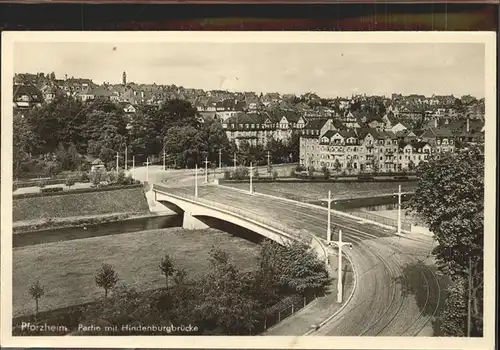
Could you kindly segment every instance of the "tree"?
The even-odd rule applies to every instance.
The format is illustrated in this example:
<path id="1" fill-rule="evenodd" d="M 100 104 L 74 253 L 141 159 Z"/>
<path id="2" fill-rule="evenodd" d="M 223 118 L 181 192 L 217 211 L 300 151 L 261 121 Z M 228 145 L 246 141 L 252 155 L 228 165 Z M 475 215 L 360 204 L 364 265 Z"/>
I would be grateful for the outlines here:
<path id="1" fill-rule="evenodd" d="M 23 163 L 27 162 L 30 158 L 30 154 L 38 147 L 39 139 L 38 141 L 37 136 L 33 130 L 32 126 L 24 116 L 16 113 L 13 117 L 13 168 L 14 176 L 17 177 L 20 175 Z"/>
<path id="2" fill-rule="evenodd" d="M 193 167 L 201 161 L 203 152 L 207 149 L 206 143 L 206 139 L 203 138 L 203 133 L 201 132 L 193 126 L 174 126 L 176 127 L 169 128 L 165 135 L 165 149 L 168 154 L 175 155 L 176 163 L 181 166 Z"/>
<path id="3" fill-rule="evenodd" d="M 210 252 L 210 260 L 211 270 L 205 278 L 200 283 L 204 297 L 199 302 L 195 309 L 200 315 L 205 325 L 214 329 L 218 329 L 221 333 L 230 335 L 247 334 L 254 328 L 257 322 L 257 304 L 249 295 L 251 281 L 244 276 L 229 260 L 227 253 L 219 249 L 212 248 Z"/>
<path id="4" fill-rule="evenodd" d="M 349 174 L 351 174 L 351 173 L 353 169 L 353 163 L 352 159 L 348 159 L 346 164 L 346 168 Z"/>
<path id="5" fill-rule="evenodd" d="M 67 178 L 65 182 L 65 185 L 69 187 L 70 189 L 74 184 L 75 186 L 76 181 L 75 178 L 70 176 L 70 177 Z"/>
<path id="6" fill-rule="evenodd" d="M 314 175 L 315 170 L 313 166 L 309 166 L 307 170 L 308 170 L 308 173 L 309 177 L 313 177 Z"/>
<path id="7" fill-rule="evenodd" d="M 161 269 L 161 274 L 165 276 L 166 281 L 166 285 L 168 288 L 168 278 L 174 274 L 175 270 L 174 265 L 172 260 L 168 254 L 166 254 L 162 259 L 159 265 L 160 271 Z"/>
<path id="8" fill-rule="evenodd" d="M 115 286 L 118 281 L 118 275 L 110 264 L 102 264 L 100 269 L 97 270 L 95 278 L 95 281 L 98 286 L 104 289 L 105 293 L 106 298 L 109 290 Z"/>
<path id="9" fill-rule="evenodd" d="M 410 160 L 408 164 L 408 170 L 410 171 L 414 171 L 415 169 L 415 162 L 414 164 L 413 160 Z"/>
<path id="10" fill-rule="evenodd" d="M 322 167 L 322 171 L 324 175 L 325 180 L 328 180 L 330 177 L 330 172 L 326 165 L 325 165 Z"/>
<path id="11" fill-rule="evenodd" d="M 186 283 L 187 273 L 185 269 L 180 268 L 176 268 L 173 273 L 173 279 L 176 286 L 178 286 L 182 285 Z"/>
<path id="12" fill-rule="evenodd" d="M 40 189 L 40 191 L 46 186 L 47 182 L 46 180 L 42 179 L 38 181 L 38 186 Z"/>
<path id="13" fill-rule="evenodd" d="M 480 149 L 476 147 L 459 150 L 455 153 L 435 154 L 430 157 L 429 161 L 421 164 L 417 169 L 417 175 L 420 179 L 419 183 L 414 195 L 407 204 L 409 211 L 415 213 L 429 228 L 438 243 L 433 252 L 436 258 L 439 269 L 450 277 L 453 283 L 451 288 L 459 288 L 461 279 L 467 281 L 468 277 L 472 275 L 472 311 L 473 323 L 472 334 L 482 334 L 483 286 L 484 222 L 484 155 Z M 456 300 L 467 296 L 450 289 L 448 307 L 459 304 L 464 301 Z M 442 320 L 458 322 L 458 315 L 452 310 L 448 310 L 448 315 L 455 315 Z M 446 330 L 448 326 L 444 324 Z"/>
<path id="14" fill-rule="evenodd" d="M 35 300 L 35 315 L 38 315 L 39 309 L 39 301 L 40 299 L 45 293 L 44 287 L 41 284 L 39 280 L 35 280 L 29 288 L 29 293 L 31 297 Z"/>
<path id="15" fill-rule="evenodd" d="M 334 167 L 333 165 L 335 171 L 338 173 L 341 169 L 341 164 L 339 160 L 337 159 L 339 158 L 336 158 L 334 163 Z"/>

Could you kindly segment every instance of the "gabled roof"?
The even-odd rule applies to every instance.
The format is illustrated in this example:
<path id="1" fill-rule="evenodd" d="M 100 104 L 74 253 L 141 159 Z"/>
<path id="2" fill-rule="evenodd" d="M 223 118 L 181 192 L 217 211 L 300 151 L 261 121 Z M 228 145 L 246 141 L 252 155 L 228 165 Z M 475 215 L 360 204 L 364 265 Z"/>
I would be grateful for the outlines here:
<path id="1" fill-rule="evenodd" d="M 438 137 L 451 137 L 453 136 L 451 131 L 447 128 L 434 128 L 433 127 L 426 129 L 421 135 L 421 137 L 431 138 Z"/>
<path id="2" fill-rule="evenodd" d="M 338 133 L 337 131 L 333 130 L 328 130 L 320 137 L 326 137 L 330 139 L 332 137 Z"/>
<path id="3" fill-rule="evenodd" d="M 39 103 L 43 102 L 43 96 L 40 90 L 33 85 L 14 85 L 13 88 L 13 95 L 14 99 L 15 99 L 22 95 L 26 95 L 29 96 L 31 102 L 37 102 L 35 103 L 41 102 Z"/>
<path id="4" fill-rule="evenodd" d="M 347 138 L 356 138 L 358 137 L 355 133 L 354 131 L 350 130 L 340 130 L 339 133 L 342 137 Z"/>
<path id="5" fill-rule="evenodd" d="M 305 127 L 306 129 L 319 130 L 323 127 L 328 120 L 327 118 L 320 118 L 318 119 L 306 120 L 306 124 Z"/>

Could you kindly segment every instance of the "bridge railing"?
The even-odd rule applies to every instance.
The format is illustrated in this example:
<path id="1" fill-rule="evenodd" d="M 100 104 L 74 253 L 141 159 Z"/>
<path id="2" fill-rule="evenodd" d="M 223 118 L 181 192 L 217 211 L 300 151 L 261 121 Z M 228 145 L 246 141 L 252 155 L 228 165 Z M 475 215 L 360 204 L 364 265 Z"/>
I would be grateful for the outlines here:
<path id="1" fill-rule="evenodd" d="M 187 192 L 176 187 L 175 189 L 154 184 L 154 188 L 164 191 L 173 196 L 177 196 L 191 201 L 200 203 L 215 208 L 226 211 L 230 213 L 235 214 L 245 219 L 250 219 L 256 222 L 289 234 L 296 238 L 300 239 L 303 243 L 310 244 L 311 239 L 313 239 L 312 234 L 308 234 L 281 224 L 275 220 L 266 219 L 262 217 L 261 213 L 257 213 L 250 210 L 243 210 L 199 197 L 195 197 L 194 195 L 186 193 Z"/>
<path id="2" fill-rule="evenodd" d="M 371 213 L 364 211 L 352 211 L 354 212 L 349 212 L 349 214 L 362 218 L 370 220 L 381 223 L 382 224 L 397 228 L 397 220 L 389 218 L 379 215 L 372 213 Z M 405 221 L 401 221 L 401 228 L 404 230 L 410 231 L 411 229 L 411 224 Z"/>

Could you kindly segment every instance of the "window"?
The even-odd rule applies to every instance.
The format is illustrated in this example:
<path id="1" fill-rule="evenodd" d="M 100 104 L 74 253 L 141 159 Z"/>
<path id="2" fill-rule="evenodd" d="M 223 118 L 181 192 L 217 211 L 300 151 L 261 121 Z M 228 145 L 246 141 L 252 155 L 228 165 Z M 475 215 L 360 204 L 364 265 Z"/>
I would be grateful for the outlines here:
<path id="1" fill-rule="evenodd" d="M 243 124 L 239 124 L 239 128 L 242 129 L 243 129 Z"/>
<path id="2" fill-rule="evenodd" d="M 231 128 L 234 128 L 235 126 L 235 124 L 231 124 Z"/>
<path id="3" fill-rule="evenodd" d="M 381 155 L 380 160 L 383 160 L 383 157 Z"/>
<path id="4" fill-rule="evenodd" d="M 355 152 L 357 152 L 357 147 L 354 147 L 353 150 Z"/>

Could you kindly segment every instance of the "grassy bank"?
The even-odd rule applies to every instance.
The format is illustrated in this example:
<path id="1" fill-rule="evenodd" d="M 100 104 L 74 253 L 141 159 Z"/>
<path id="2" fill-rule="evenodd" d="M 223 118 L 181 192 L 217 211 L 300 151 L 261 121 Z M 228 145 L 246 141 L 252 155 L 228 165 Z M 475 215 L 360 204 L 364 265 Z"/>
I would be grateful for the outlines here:
<path id="1" fill-rule="evenodd" d="M 210 248 L 213 244 L 227 251 L 237 266 L 244 271 L 253 270 L 256 266 L 260 247 L 242 239 L 214 229 L 190 231 L 179 228 L 169 228 L 116 235 L 42 244 L 13 249 L 13 316 L 33 313 L 34 301 L 28 296 L 28 289 L 31 283 L 38 278 L 45 287 L 46 294 L 40 301 L 40 311 L 48 310 L 93 301 L 103 295 L 103 290 L 97 287 L 94 280 L 95 271 L 104 263 L 112 264 L 122 280 L 140 290 L 146 290 L 164 287 L 165 280 L 157 266 L 164 254 L 169 254 L 177 266 L 185 268 L 189 276 L 199 276 L 206 273 L 209 267 L 208 261 Z"/>
<path id="2" fill-rule="evenodd" d="M 57 218 L 96 215 L 114 213 L 145 213 L 149 211 L 148 205 L 142 188 L 133 188 L 129 189 L 124 189 L 100 192 L 80 193 L 29 198 L 21 198 L 13 200 L 13 221 L 30 220 L 36 220 L 42 217 Z"/>

